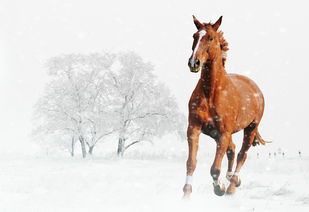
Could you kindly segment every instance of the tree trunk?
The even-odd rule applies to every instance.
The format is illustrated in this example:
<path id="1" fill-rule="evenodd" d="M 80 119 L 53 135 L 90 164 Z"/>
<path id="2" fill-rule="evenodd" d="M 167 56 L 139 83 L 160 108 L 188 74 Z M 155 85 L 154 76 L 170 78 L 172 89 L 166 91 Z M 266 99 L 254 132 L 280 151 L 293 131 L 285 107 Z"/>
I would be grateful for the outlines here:
<path id="1" fill-rule="evenodd" d="M 75 140 L 74 136 L 72 136 L 71 149 L 71 156 L 74 157 L 75 149 Z"/>
<path id="2" fill-rule="evenodd" d="M 91 145 L 93 146 L 89 146 L 88 152 L 91 156 L 93 152 L 93 150 L 95 145 Z"/>
<path id="3" fill-rule="evenodd" d="M 123 137 L 119 137 L 118 145 L 117 154 L 119 157 L 122 157 L 124 153 L 125 149 L 125 139 Z"/>
<path id="4" fill-rule="evenodd" d="M 86 150 L 85 140 L 84 140 L 83 136 L 79 136 L 79 140 L 81 144 L 82 154 L 83 158 L 85 158 L 87 153 Z"/>

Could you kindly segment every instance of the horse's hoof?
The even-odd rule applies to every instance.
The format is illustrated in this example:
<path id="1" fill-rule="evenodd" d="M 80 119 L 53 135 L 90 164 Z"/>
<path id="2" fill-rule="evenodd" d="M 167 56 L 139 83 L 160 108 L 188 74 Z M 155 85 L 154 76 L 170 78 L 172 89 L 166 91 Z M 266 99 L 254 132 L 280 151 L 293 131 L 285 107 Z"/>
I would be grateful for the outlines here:
<path id="1" fill-rule="evenodd" d="M 189 200 L 190 198 L 190 193 L 184 193 L 183 198 L 181 199 L 185 200 Z"/>
<path id="2" fill-rule="evenodd" d="M 226 192 L 227 195 L 231 195 L 235 193 L 236 189 L 235 190 L 236 186 L 234 183 L 230 183 L 230 184 Z"/>
<path id="3" fill-rule="evenodd" d="M 238 188 L 241 184 L 241 181 L 239 177 L 235 176 L 233 176 L 230 181 L 230 184 L 226 192 L 227 195 L 231 195 L 235 193 L 236 189 L 237 186 Z"/>
<path id="4" fill-rule="evenodd" d="M 230 182 L 235 184 L 236 187 L 239 187 L 241 185 L 241 181 L 239 177 L 240 176 L 233 176 L 230 181 Z"/>
<path id="5" fill-rule="evenodd" d="M 238 181 L 235 186 L 238 187 L 241 185 L 241 179 L 239 177 Z"/>
<path id="6" fill-rule="evenodd" d="M 190 184 L 185 184 L 183 188 L 183 192 L 186 193 L 192 193 L 192 185 Z"/>
<path id="7" fill-rule="evenodd" d="M 192 185 L 188 184 L 185 184 L 183 188 L 183 190 L 184 194 L 183 199 L 189 199 L 190 195 L 192 192 Z"/>
<path id="8" fill-rule="evenodd" d="M 225 189 L 226 191 L 225 186 L 224 184 L 221 184 L 221 187 L 219 183 L 219 185 L 214 185 L 214 193 L 218 196 L 223 196 L 225 193 Z"/>

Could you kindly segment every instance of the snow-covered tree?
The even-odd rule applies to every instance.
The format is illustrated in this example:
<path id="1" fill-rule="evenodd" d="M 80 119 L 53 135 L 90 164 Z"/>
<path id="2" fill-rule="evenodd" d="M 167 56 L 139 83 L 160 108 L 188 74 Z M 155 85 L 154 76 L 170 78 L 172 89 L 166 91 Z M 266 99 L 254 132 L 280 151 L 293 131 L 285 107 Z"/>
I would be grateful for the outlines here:
<path id="1" fill-rule="evenodd" d="M 119 123 L 119 134 L 117 154 L 121 157 L 127 149 L 133 145 L 145 141 L 151 141 L 155 137 L 159 137 L 167 133 L 176 131 L 181 132 L 185 132 L 184 123 L 185 123 L 184 118 L 179 112 L 175 99 L 170 93 L 169 89 L 163 84 L 158 82 L 153 72 L 153 66 L 149 63 L 144 62 L 141 57 L 132 52 L 121 54 L 117 57 L 117 63 L 113 66 L 109 75 L 115 103 L 114 103 Z"/>
<path id="2" fill-rule="evenodd" d="M 36 126 L 34 135 L 43 143 L 55 144 L 69 151 L 73 157 L 76 141 L 80 143 L 83 157 L 87 156 L 87 152 L 91 155 L 96 144 L 112 133 L 118 134 L 118 143 L 117 154 L 121 157 L 128 148 L 138 143 L 146 141 L 152 142 L 154 137 L 159 137 L 167 133 L 176 132 L 184 138 L 185 126 L 184 116 L 179 111 L 175 100 L 166 86 L 158 82 L 153 72 L 153 66 L 134 53 L 130 52 L 117 55 L 111 54 L 92 54 L 88 55 L 76 54 L 64 55 L 52 58 L 47 63 L 47 70 L 51 80 L 47 85 L 43 95 L 39 100 L 35 108 Z"/>
<path id="3" fill-rule="evenodd" d="M 114 128 L 110 122 L 114 119 L 109 118 L 112 114 L 108 98 L 109 98 L 108 91 L 104 83 L 104 79 L 107 71 L 112 64 L 114 56 L 109 54 L 102 55 L 98 54 L 83 55 L 79 54 L 72 54 L 51 58 L 47 63 L 47 70 L 49 75 L 52 78 L 46 87 L 44 94 L 35 106 L 35 114 L 37 126 L 35 133 L 39 139 L 46 137 L 58 137 L 66 135 L 70 137 L 71 145 L 65 145 L 70 147 L 72 156 L 74 153 L 74 147 L 76 140 L 80 141 L 83 158 L 87 155 L 86 144 L 89 148 L 88 152 L 92 153 L 94 146 L 107 135 L 111 134 Z"/>

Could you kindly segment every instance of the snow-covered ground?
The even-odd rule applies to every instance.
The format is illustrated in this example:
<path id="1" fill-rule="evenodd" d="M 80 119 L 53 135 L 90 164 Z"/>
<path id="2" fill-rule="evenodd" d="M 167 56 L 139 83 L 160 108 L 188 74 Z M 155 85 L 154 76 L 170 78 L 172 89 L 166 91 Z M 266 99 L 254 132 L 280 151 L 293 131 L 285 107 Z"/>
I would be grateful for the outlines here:
<path id="1" fill-rule="evenodd" d="M 242 185 L 233 196 L 216 197 L 212 189 L 212 182 L 209 171 L 213 157 L 209 156 L 199 160 L 197 169 L 194 176 L 193 189 L 193 194 L 190 201 L 181 201 L 185 172 L 185 158 L 173 159 L 135 159 L 128 157 L 123 160 L 99 158 L 95 157 L 84 160 L 78 158 L 10 157 L 0 158 L 0 211 L 105 211 L 198 211 L 309 211 L 309 157 L 285 157 L 269 158 L 265 156 L 259 158 L 249 157 L 242 171 Z M 225 172 L 226 165 L 224 162 L 223 167 Z"/>

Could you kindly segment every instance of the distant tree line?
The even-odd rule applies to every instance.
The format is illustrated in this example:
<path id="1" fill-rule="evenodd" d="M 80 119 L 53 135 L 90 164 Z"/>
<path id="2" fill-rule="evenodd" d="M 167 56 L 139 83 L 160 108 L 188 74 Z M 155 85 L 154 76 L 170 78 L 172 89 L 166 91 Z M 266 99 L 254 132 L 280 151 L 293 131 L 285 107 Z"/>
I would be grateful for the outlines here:
<path id="1" fill-rule="evenodd" d="M 75 145 L 79 142 L 84 159 L 88 154 L 93 154 L 94 149 L 98 143 L 106 139 L 111 135 L 118 137 L 117 154 L 121 157 L 127 149 L 140 142 L 151 141 L 156 137 L 160 137 L 168 133 L 175 132 L 184 139 L 185 125 L 184 115 L 179 112 L 175 99 L 167 87 L 158 81 L 153 72 L 153 65 L 144 61 L 135 52 L 114 54 L 105 53 L 83 54 L 70 54 L 54 57 L 48 60 L 46 64 L 47 73 L 50 79 L 42 95 L 34 107 L 34 126 L 33 135 L 39 143 L 56 147 L 60 147 L 74 156 L 75 152 Z"/>

